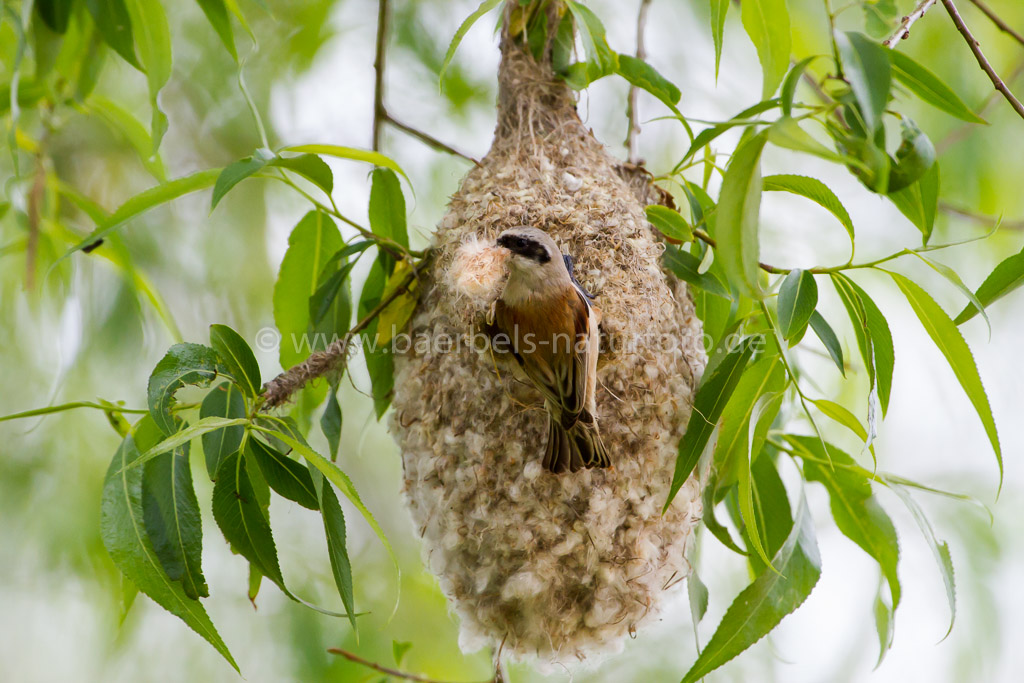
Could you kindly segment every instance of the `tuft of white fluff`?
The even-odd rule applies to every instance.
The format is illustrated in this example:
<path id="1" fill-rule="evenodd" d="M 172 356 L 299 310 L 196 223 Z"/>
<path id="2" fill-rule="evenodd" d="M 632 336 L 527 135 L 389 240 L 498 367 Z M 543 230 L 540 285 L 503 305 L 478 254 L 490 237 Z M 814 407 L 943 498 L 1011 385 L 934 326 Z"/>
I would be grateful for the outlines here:
<path id="1" fill-rule="evenodd" d="M 499 247 L 491 240 L 483 240 L 473 233 L 456 250 L 451 264 L 448 270 L 448 277 L 450 284 L 456 292 L 469 299 L 476 309 L 484 308 L 497 299 L 507 274 L 506 263 L 508 251 Z"/>

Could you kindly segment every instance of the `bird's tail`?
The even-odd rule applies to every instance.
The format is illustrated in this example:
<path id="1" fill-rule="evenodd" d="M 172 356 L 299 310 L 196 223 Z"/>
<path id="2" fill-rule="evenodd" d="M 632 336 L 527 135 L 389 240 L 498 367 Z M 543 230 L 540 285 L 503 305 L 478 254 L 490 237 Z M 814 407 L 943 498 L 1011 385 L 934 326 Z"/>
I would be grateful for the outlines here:
<path id="1" fill-rule="evenodd" d="M 581 415 L 580 419 L 567 430 L 554 416 L 549 415 L 549 431 L 547 445 L 543 464 L 545 468 L 556 474 L 568 471 L 576 472 L 580 469 L 596 467 L 606 468 L 611 465 L 608 454 L 593 417 L 588 414 Z"/>

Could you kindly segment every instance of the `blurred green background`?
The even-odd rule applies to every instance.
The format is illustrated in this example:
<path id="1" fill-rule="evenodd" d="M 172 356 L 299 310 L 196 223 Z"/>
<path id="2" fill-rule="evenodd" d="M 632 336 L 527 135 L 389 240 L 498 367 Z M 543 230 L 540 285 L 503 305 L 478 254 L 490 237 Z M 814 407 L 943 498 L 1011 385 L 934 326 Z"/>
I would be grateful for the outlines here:
<path id="1" fill-rule="evenodd" d="M 924 499 L 956 562 L 960 610 L 953 634 L 939 645 L 948 621 L 941 580 L 910 518 L 895 504 L 887 505 L 901 531 L 905 601 L 897 616 L 895 647 L 879 670 L 871 607 L 878 578 L 870 560 L 831 527 L 822 491 L 809 489 L 823 556 L 823 579 L 806 605 L 742 658 L 708 677 L 712 681 L 1011 681 L 1019 671 L 1024 560 L 1024 477 L 1016 466 L 1024 435 L 1019 417 L 1024 398 L 1018 353 L 1024 328 L 1020 294 L 993 306 L 991 339 L 979 317 L 963 328 L 986 384 L 1006 453 L 1006 483 L 995 505 L 996 474 L 979 424 L 949 371 L 905 305 L 880 277 L 862 283 L 880 301 L 892 325 L 897 355 L 893 400 L 877 444 L 880 467 L 990 503 L 996 523 L 973 507 Z M 143 596 L 124 617 L 119 576 L 99 541 L 101 479 L 120 439 L 96 410 L 0 423 L 0 672 L 9 681 L 235 679 L 235 674 L 211 647 Z M 365 373 L 357 370 L 343 390 L 342 464 L 391 539 L 403 563 L 400 603 L 391 561 L 358 516 L 347 507 L 357 606 L 366 611 L 357 641 L 347 623 L 302 608 L 265 584 L 253 607 L 248 601 L 245 561 L 231 555 L 205 506 L 205 565 L 213 596 L 204 602 L 248 681 L 379 680 L 379 675 L 327 653 L 335 645 L 391 665 L 393 641 L 413 643 L 402 667 L 446 680 L 484 680 L 490 675 L 489 653 L 461 654 L 455 624 L 433 577 L 422 567 L 418 542 L 401 500 L 398 452 L 384 425 L 374 421 Z M 24 222 L 11 210 L 0 221 L 0 415 L 66 401 L 102 398 L 141 408 L 148 373 L 175 338 L 123 270 L 82 252 L 50 268 L 69 245 L 60 225 L 44 225 L 31 289 L 26 268 Z M 289 232 L 307 206 L 284 187 L 253 179 L 239 187 L 209 216 L 209 194 L 192 195 L 133 221 L 120 234 L 135 267 L 162 296 L 184 340 L 204 341 L 210 322 L 228 323 L 250 340 L 273 323 L 270 295 Z M 240 2 L 258 40 L 257 49 L 237 30 L 247 83 L 274 146 L 314 141 L 369 148 L 372 127 L 373 57 L 377 4 L 368 0 L 273 0 Z M 477 158 L 486 153 L 493 128 L 497 51 L 493 14 L 470 30 L 439 92 L 437 76 L 449 39 L 477 3 L 460 0 L 394 0 L 387 68 L 387 105 L 394 116 Z M 968 214 L 945 212 L 937 223 L 935 242 L 981 236 L 1001 214 L 1004 228 L 986 241 L 940 254 L 972 287 L 1024 241 L 1024 124 L 1001 99 L 984 111 L 990 125 L 969 127 L 916 101 L 902 104 L 940 148 L 943 200 Z M 174 42 L 174 71 L 160 99 L 171 123 L 161 151 L 170 178 L 247 157 L 261 142 L 239 89 L 236 69 L 195 2 L 166 3 Z M 755 52 L 733 13 L 727 24 L 721 72 L 716 83 L 706 1 L 654 0 L 647 31 L 648 60 L 682 89 L 681 111 L 699 119 L 724 119 L 759 100 L 760 73 Z M 155 182 L 130 144 L 93 113 L 66 113 L 45 144 L 57 176 L 109 210 Z M 667 602 L 662 619 L 626 644 L 625 650 L 576 673 L 513 665 L 512 680 L 669 681 L 680 678 L 696 654 L 684 590 Z M 781 265 L 807 267 L 845 259 L 846 238 L 819 207 L 775 192 L 762 208 L 764 260 Z M 844 169 L 775 150 L 764 161 L 774 171 L 815 175 L 837 190 L 857 224 L 859 259 L 882 255 L 918 242 L 917 231 L 890 205 L 865 191 Z M 409 172 L 415 192 L 409 219 L 413 247 L 425 246 L 468 165 L 389 127 L 382 148 Z M 278 498 L 271 510 L 284 572 L 300 596 L 338 607 L 318 516 Z M 944 78 L 975 109 L 988 99 L 991 87 L 940 7 L 916 25 L 903 49 Z M 624 154 L 626 84 L 606 78 L 581 96 L 580 114 L 615 154 Z M 699 567 L 711 593 L 711 607 L 700 633 L 705 640 L 747 577 L 739 558 L 706 540 Z M 655 172 L 669 168 L 688 145 L 677 125 L 653 119 L 666 113 L 653 99 L 642 95 L 640 153 Z M 1024 47 L 1002 34 L 965 0 L 962 10 L 994 65 L 1017 92 L 1024 92 Z M 149 119 L 145 77 L 110 53 L 96 92 Z M 818 0 L 790 0 L 795 57 L 828 52 L 824 5 Z M 340 211 L 364 220 L 368 192 L 365 166 L 332 161 Z M 612 46 L 625 53 L 634 49 L 637 2 L 590 2 L 604 20 Z M 9 12 L 0 28 L 0 82 L 9 82 L 16 40 L 11 20 L 23 5 L 5 1 Z M 918 264 L 900 264 L 926 283 L 953 314 L 964 305 L 960 295 Z M 7 152 L 0 156 L 4 200 L 23 206 Z M 1012 25 L 1024 30 L 1024 5 L 1015 0 L 989 2 Z M 840 14 L 840 28 L 861 30 L 865 15 L 857 1 Z M 86 216 L 67 211 L 60 223 L 79 236 L 93 228 Z M 265 380 L 280 370 L 275 350 L 257 350 Z M 828 360 L 802 354 L 812 384 Z M 210 484 L 195 467 L 199 504 L 209 506 Z M 40 123 L 28 110 L 19 125 L 35 134 Z"/>

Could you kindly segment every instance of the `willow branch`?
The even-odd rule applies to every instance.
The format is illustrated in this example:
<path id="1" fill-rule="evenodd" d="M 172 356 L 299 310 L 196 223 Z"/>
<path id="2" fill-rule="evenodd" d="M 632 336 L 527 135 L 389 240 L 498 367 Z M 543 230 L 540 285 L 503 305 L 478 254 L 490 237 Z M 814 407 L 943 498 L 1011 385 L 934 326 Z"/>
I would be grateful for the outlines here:
<path id="1" fill-rule="evenodd" d="M 627 109 L 628 129 L 626 143 L 629 163 L 639 164 L 637 150 L 637 137 L 641 130 L 638 121 L 637 113 L 639 89 L 631 83 L 628 93 Z M 643 61 L 646 57 L 644 37 L 648 11 L 651 0 L 641 0 L 638 12 L 636 36 L 636 58 Z"/>
<path id="2" fill-rule="evenodd" d="M 954 5 L 953 0 L 941 0 L 951 19 L 967 43 L 982 70 L 987 74 L 993 85 L 1004 97 L 1019 115 L 1024 119 L 1024 105 L 1015 97 L 996 72 L 982 52 L 978 41 L 972 34 Z"/>
<path id="3" fill-rule="evenodd" d="M 905 16 L 896 31 L 882 43 L 885 47 L 892 48 L 900 41 L 910 36 L 910 29 L 938 0 L 922 0 L 909 15 Z"/>
<path id="4" fill-rule="evenodd" d="M 384 121 L 386 114 L 384 106 L 384 76 L 389 8 L 388 9 L 388 0 L 379 0 L 374 68 L 375 77 L 374 88 L 374 109 L 372 139 L 372 150 L 380 151 L 381 137 Z"/>
<path id="5" fill-rule="evenodd" d="M 956 215 L 978 224 L 988 226 L 999 225 L 1000 230 L 1024 230 L 1024 220 L 1001 221 L 1000 218 L 976 212 L 966 208 L 955 205 L 946 201 L 940 200 L 937 207 L 943 212 Z"/>
<path id="6" fill-rule="evenodd" d="M 378 672 L 386 675 L 405 680 L 414 681 L 421 683 L 448 683 L 443 681 L 422 676 L 383 666 L 365 659 L 355 654 L 339 648 L 331 648 L 327 651 L 332 654 L 341 656 L 351 661 Z M 495 680 L 491 679 L 488 683 Z"/>
<path id="7" fill-rule="evenodd" d="M 263 386 L 263 403 L 260 409 L 265 411 L 286 403 L 294 394 L 311 382 L 345 366 L 352 341 L 363 331 L 394 301 L 408 291 L 408 287 L 430 261 L 431 256 L 429 252 L 403 279 L 394 290 L 387 295 L 340 339 L 333 342 L 323 351 L 313 353 L 303 362 L 280 374 Z"/>
<path id="8" fill-rule="evenodd" d="M 480 161 L 468 155 L 457 150 L 443 142 L 424 132 L 410 126 L 396 119 L 384 108 L 382 111 L 382 122 L 387 123 L 407 134 L 419 140 L 432 148 L 461 158 L 471 162 L 478 167 L 481 165 Z"/>
<path id="9" fill-rule="evenodd" d="M 970 0 L 980 10 L 1002 31 L 1009 35 L 1022 45 L 1024 45 L 1024 35 L 1018 32 L 1011 27 L 981 0 Z"/>

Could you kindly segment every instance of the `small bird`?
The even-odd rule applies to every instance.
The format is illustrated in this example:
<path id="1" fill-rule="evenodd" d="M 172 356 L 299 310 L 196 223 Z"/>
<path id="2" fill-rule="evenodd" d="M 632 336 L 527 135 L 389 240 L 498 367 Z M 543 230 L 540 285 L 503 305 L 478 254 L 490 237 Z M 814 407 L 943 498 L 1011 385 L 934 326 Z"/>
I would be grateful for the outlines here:
<path id="1" fill-rule="evenodd" d="M 497 245 L 509 251 L 509 277 L 500 298 L 496 301 L 492 339 L 500 352 L 502 341 L 510 350 L 522 375 L 542 393 L 549 416 L 548 438 L 543 465 L 553 473 L 578 470 L 584 467 L 610 467 L 610 460 L 598 429 L 595 413 L 600 312 L 573 276 L 571 257 L 562 254 L 553 239 L 542 230 L 532 227 L 520 227 L 504 231 L 497 239 Z"/>

